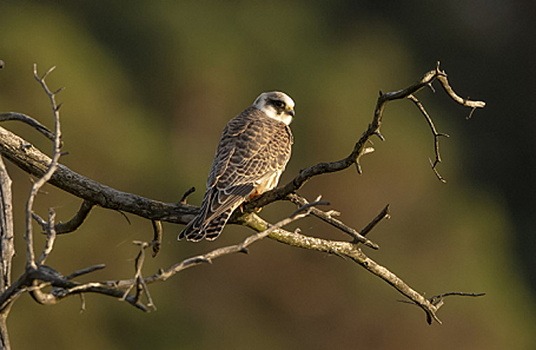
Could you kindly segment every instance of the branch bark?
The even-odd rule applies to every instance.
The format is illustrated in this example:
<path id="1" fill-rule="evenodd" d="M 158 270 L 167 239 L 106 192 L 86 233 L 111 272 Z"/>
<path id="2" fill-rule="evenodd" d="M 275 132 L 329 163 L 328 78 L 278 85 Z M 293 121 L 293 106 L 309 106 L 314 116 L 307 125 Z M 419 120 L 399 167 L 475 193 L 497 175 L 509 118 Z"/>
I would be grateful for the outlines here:
<path id="1" fill-rule="evenodd" d="M 0 156 L 0 295 L 4 294 L 6 290 L 11 284 L 11 273 L 13 257 L 15 253 L 14 238 L 11 186 L 12 182 L 7 172 L 2 158 Z M 7 325 L 7 320 L 10 310 L 8 307 L 4 312 L 0 312 L 0 349 L 10 349 L 9 335 Z"/>
<path id="2" fill-rule="evenodd" d="M 127 212 L 147 219 L 158 220 L 181 224 L 186 224 L 199 211 L 197 207 L 185 204 L 166 203 L 114 189 L 77 173 L 63 165 L 59 164 L 49 183 L 73 195 L 103 208 Z M 42 152 L 27 141 L 0 126 L 0 153 L 6 158 L 26 172 L 38 178 L 43 176 L 52 159 Z"/>

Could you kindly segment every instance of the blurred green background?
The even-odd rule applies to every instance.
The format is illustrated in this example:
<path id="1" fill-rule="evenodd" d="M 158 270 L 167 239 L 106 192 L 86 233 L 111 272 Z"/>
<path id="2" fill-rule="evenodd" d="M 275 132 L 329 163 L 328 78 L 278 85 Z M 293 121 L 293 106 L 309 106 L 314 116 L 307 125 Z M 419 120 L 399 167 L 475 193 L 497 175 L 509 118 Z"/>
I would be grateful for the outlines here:
<path id="1" fill-rule="evenodd" d="M 294 155 L 281 181 L 287 181 L 305 166 L 346 156 L 371 119 L 378 91 L 392 91 L 408 86 L 441 61 L 455 89 L 463 96 L 486 100 L 488 106 L 466 121 L 469 111 L 450 101 L 440 89 L 418 94 L 440 131 L 452 135 L 441 143 L 444 161 L 439 170 L 449 182 L 441 185 L 429 168 L 428 158 L 433 156 L 433 139 L 423 118 L 409 100 L 388 104 L 383 131 L 387 142 L 374 141 L 376 151 L 362 160 L 364 175 L 357 175 L 354 169 L 310 181 L 300 192 L 311 199 L 321 193 L 351 226 L 361 228 L 386 204 L 391 203 L 392 219 L 379 225 L 371 235 L 382 250 L 366 252 L 428 296 L 447 291 L 487 292 L 483 299 L 450 298 L 438 314 L 445 324 L 428 326 L 421 310 L 401 302 L 393 289 L 352 262 L 314 252 L 298 250 L 267 240 L 252 246 L 250 255 L 228 256 L 210 265 L 185 271 L 165 283 L 150 286 L 158 310 L 147 315 L 115 299 L 86 295 L 86 310 L 80 313 L 81 301 L 73 297 L 52 308 L 37 305 L 26 295 L 14 305 L 8 322 L 13 349 L 353 349 L 536 349 L 535 304 L 536 283 L 535 190 L 535 91 L 533 1 L 292 1 L 0 1 L 0 57 L 7 65 L 0 73 L 0 110 L 28 113 L 51 127 L 52 118 L 46 97 L 32 77 L 32 64 L 37 62 L 41 71 L 58 66 L 47 82 L 53 87 L 67 87 L 61 94 L 65 157 L 61 161 L 76 171 L 118 189 L 169 202 L 177 201 L 189 186 L 198 188 L 189 201 L 198 205 L 218 138 L 225 122 L 252 102 L 260 92 L 277 89 L 287 92 L 296 102 Z M 118 213 L 95 208 L 86 224 L 74 234 L 59 238 L 49 264 L 65 274 L 95 263 L 106 263 L 108 268 L 87 278 L 94 279 L 126 278 L 133 275 L 134 240 L 151 240 L 150 222 L 129 215 L 130 224 Z M 146 275 L 189 256 L 241 240 L 251 231 L 231 225 L 217 242 L 188 243 L 175 240 L 180 227 L 166 223 L 162 254 L 146 262 Z M 44 216 L 48 207 L 54 207 L 59 219 L 66 220 L 76 211 L 81 201 L 48 185 L 35 207 Z M 17 234 L 23 236 L 23 211 L 30 184 L 29 176 L 10 165 L 14 186 Z M 344 240 L 342 234 L 312 218 L 296 223 L 304 233 Z M 29 128 L 11 122 L 4 125 L 47 151 L 51 145 Z M 274 221 L 294 210 L 288 203 L 277 203 L 265 209 L 261 216 Z M 14 276 L 21 271 L 25 251 L 19 238 Z"/>

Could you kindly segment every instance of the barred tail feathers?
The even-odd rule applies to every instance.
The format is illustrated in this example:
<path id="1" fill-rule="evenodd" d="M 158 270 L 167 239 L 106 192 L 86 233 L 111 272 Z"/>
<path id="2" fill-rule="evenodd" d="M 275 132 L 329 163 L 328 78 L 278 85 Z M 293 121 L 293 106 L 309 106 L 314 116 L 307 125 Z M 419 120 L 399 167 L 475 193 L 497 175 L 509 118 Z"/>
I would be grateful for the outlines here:
<path id="1" fill-rule="evenodd" d="M 219 236 L 234 210 L 235 209 L 231 208 L 212 220 L 204 229 L 205 237 L 209 241 L 215 240 Z"/>
<path id="2" fill-rule="evenodd" d="M 209 222 L 204 222 L 203 216 L 199 215 L 188 224 L 179 235 L 178 238 L 180 240 L 184 238 L 189 241 L 197 242 L 203 239 L 211 240 L 215 240 L 221 233 L 225 225 L 229 219 L 232 213 L 234 208 L 231 208 L 214 218 Z"/>
<path id="3" fill-rule="evenodd" d="M 179 235 L 178 240 L 185 238 L 189 241 L 197 242 L 205 238 L 208 240 L 214 240 L 219 236 L 234 210 L 243 202 L 245 198 L 242 194 L 232 193 L 225 193 L 225 191 L 221 191 L 216 188 L 212 188 L 207 191 L 203 200 L 200 213 L 187 225 Z M 246 192 L 250 187 L 241 186 L 239 191 Z"/>

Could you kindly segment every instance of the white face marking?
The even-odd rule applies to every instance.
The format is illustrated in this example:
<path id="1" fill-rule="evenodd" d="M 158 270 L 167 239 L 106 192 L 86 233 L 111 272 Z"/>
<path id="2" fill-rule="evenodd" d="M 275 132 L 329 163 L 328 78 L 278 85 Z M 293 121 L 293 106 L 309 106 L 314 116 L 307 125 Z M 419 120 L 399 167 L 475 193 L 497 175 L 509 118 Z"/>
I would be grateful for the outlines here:
<path id="1" fill-rule="evenodd" d="M 276 91 L 272 92 L 266 92 L 261 94 L 254 102 L 253 106 L 262 111 L 268 116 L 273 119 L 280 121 L 288 125 L 291 123 L 294 115 L 294 111 L 295 103 L 289 96 L 281 92 Z"/>

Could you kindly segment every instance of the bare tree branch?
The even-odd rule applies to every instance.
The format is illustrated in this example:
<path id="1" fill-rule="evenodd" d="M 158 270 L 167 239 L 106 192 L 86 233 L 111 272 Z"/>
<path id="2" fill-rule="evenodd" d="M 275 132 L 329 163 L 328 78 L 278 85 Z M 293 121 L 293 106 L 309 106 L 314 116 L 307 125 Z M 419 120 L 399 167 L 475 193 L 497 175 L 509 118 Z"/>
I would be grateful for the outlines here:
<path id="1" fill-rule="evenodd" d="M 456 292 L 448 292 L 430 297 L 428 300 L 431 304 L 435 306 L 437 311 L 444 303 L 444 298 L 451 296 L 474 297 L 478 297 L 485 296 L 486 293 L 476 293 Z M 433 322 L 432 315 L 427 313 L 427 321 L 430 325 Z M 414 305 L 419 306 L 412 301 L 404 300 L 397 300 L 400 302 L 406 303 Z"/>
<path id="2" fill-rule="evenodd" d="M 55 135 L 47 128 L 39 122 L 33 118 L 24 114 L 15 112 L 8 112 L 4 113 L 0 113 L 0 122 L 13 120 L 20 121 L 32 127 L 49 139 L 54 141 Z"/>
<path id="3" fill-rule="evenodd" d="M 439 140 L 440 137 L 444 137 L 448 138 L 449 136 L 448 134 L 442 133 L 437 132 L 436 128 L 432 120 L 424 107 L 420 101 L 413 95 L 409 95 L 407 98 L 411 100 L 419 109 L 425 118 L 433 134 L 434 140 L 434 144 L 435 160 L 433 161 L 430 160 L 431 166 L 435 174 L 441 182 L 445 183 L 446 181 L 440 174 L 437 170 L 437 166 L 442 162 L 441 158 L 439 146 L 440 143 Z"/>
<path id="4" fill-rule="evenodd" d="M 386 205 L 378 215 L 369 222 L 360 232 L 363 236 L 365 236 L 378 224 L 383 220 L 385 219 L 389 219 L 390 218 L 389 209 L 389 205 Z"/>
<path id="5" fill-rule="evenodd" d="M 13 258 L 15 254 L 13 218 L 12 195 L 11 187 L 12 183 L 4 164 L 2 157 L 0 157 L 0 295 L 4 294 L 11 283 L 11 278 Z M 4 312 L 0 313 L 0 349 L 9 349 L 10 345 L 9 334 L 7 326 L 7 319 L 10 310 L 8 307 Z"/>
<path id="6" fill-rule="evenodd" d="M 359 165 L 359 159 L 373 150 L 365 146 L 373 135 L 383 139 L 380 129 L 384 110 L 387 102 L 408 97 L 424 87 L 428 86 L 437 79 L 453 99 L 464 106 L 472 108 L 483 108 L 486 104 L 481 101 L 473 101 L 459 98 L 450 86 L 444 72 L 438 68 L 426 73 L 421 80 L 407 88 L 395 92 L 381 93 L 378 99 L 373 120 L 367 129 L 356 143 L 353 150 L 347 157 L 337 161 L 317 164 L 304 169 L 292 180 L 284 186 L 265 193 L 244 206 L 244 211 L 248 212 L 258 207 L 262 207 L 275 201 L 285 199 L 287 195 L 295 192 L 314 176 L 343 170 L 355 164 Z M 132 194 L 116 190 L 81 175 L 60 164 L 50 180 L 51 184 L 74 195 L 104 208 L 128 212 L 145 218 L 183 224 L 187 224 L 199 211 L 198 207 L 182 203 L 177 204 L 160 202 Z M 50 158 L 35 148 L 28 142 L 0 127 L 0 153 L 25 171 L 37 177 L 42 176 L 46 170 L 46 166 L 50 163 Z M 184 194 L 182 201 L 191 193 L 191 189 Z M 20 145 L 30 145 L 24 150 L 20 149 Z"/>
<path id="7" fill-rule="evenodd" d="M 46 233 L 47 234 L 47 238 L 45 246 L 40 256 L 37 260 L 37 265 L 41 265 L 45 263 L 46 260 L 52 251 L 54 246 L 55 238 L 56 240 L 55 221 L 55 214 L 54 210 L 50 207 L 47 225 L 48 229 Z"/>
<path id="8" fill-rule="evenodd" d="M 199 207 L 185 204 L 167 203 L 120 191 L 88 178 L 75 172 L 63 165 L 59 164 L 49 183 L 84 200 L 104 208 L 126 212 L 149 219 L 160 220 L 175 223 L 186 224 L 198 213 Z M 44 175 L 52 159 L 36 148 L 29 142 L 0 126 L 0 153 L 27 173 L 37 177 Z"/>
<path id="9" fill-rule="evenodd" d="M 69 233 L 73 232 L 79 228 L 84 222 L 94 205 L 91 201 L 84 200 L 81 205 L 79 211 L 68 221 L 64 223 L 59 223 L 54 225 L 53 229 L 57 235 Z M 44 232 L 46 232 L 51 229 L 49 223 L 49 222 L 41 219 L 37 214 L 33 213 L 34 218 L 41 226 Z"/>
<path id="10" fill-rule="evenodd" d="M 37 80 L 44 90 L 49 98 L 53 113 L 55 128 L 54 137 L 53 156 L 46 172 L 37 181 L 33 183 L 26 207 L 26 228 L 25 237 L 26 243 L 27 265 L 33 269 L 37 268 L 33 243 L 33 227 L 32 222 L 33 204 L 36 196 L 42 186 L 49 181 L 56 170 L 58 166 L 61 153 L 61 131 L 59 114 L 59 110 L 61 106 L 56 103 L 56 94 L 60 92 L 62 88 L 54 92 L 50 90 L 45 80 L 48 75 L 56 68 L 54 67 L 50 68 L 41 78 L 38 74 L 37 67 L 34 63 L 34 78 Z"/>
<path id="11" fill-rule="evenodd" d="M 146 242 L 134 241 L 133 243 L 140 247 L 139 253 L 135 259 L 135 273 L 134 278 L 135 282 L 125 290 L 122 300 L 124 300 L 129 297 L 130 292 L 135 286 L 136 290 L 134 298 L 139 301 L 145 292 L 147 299 L 146 305 L 148 309 L 157 310 L 150 295 L 150 293 L 146 283 L 142 275 L 142 270 L 145 259 L 145 249 L 151 245 Z"/>
<path id="12" fill-rule="evenodd" d="M 284 199 L 290 194 L 295 192 L 314 176 L 343 170 L 355 164 L 359 170 L 360 168 L 359 160 L 362 156 L 371 152 L 370 147 L 365 147 L 373 136 L 377 136 L 381 141 L 385 140 L 380 131 L 383 120 L 383 114 L 387 103 L 396 100 L 407 98 L 423 88 L 432 84 L 435 80 L 439 81 L 441 85 L 450 97 L 457 103 L 474 110 L 485 106 L 485 102 L 481 101 L 474 101 L 460 98 L 453 90 L 448 81 L 446 73 L 439 68 L 439 62 L 436 68 L 428 72 L 416 83 L 406 88 L 397 91 L 384 93 L 380 92 L 376 105 L 373 119 L 367 129 L 356 143 L 351 153 L 346 157 L 337 161 L 320 163 L 301 170 L 297 176 L 283 187 L 279 187 L 262 195 L 255 199 L 245 206 L 244 211 L 250 211 L 257 207 L 262 207 L 274 201 Z"/>
<path id="13" fill-rule="evenodd" d="M 379 246 L 365 237 L 359 232 L 343 223 L 343 222 L 333 217 L 340 213 L 332 210 L 328 212 L 324 212 L 318 209 L 313 207 L 311 210 L 311 214 L 317 217 L 335 227 L 339 229 L 343 232 L 349 234 L 353 238 L 355 243 L 361 243 L 371 248 L 375 249 L 379 249 Z M 288 198 L 291 202 L 302 206 L 308 204 L 306 199 L 294 193 L 289 195 Z"/>
<path id="14" fill-rule="evenodd" d="M 153 254 L 151 256 L 156 257 L 160 251 L 163 234 L 163 229 L 161 221 L 155 220 L 151 220 L 154 236 L 153 234 L 153 239 L 150 244 L 152 247 Z"/>
<path id="15" fill-rule="evenodd" d="M 2 158 L 0 156 L 0 255 L 0 271 L 1 275 L 0 282 L 0 293 L 5 291 L 7 287 L 11 284 L 11 276 L 12 260 L 15 253 L 14 244 L 13 214 L 11 186 L 12 182 L 7 172 Z"/>
<path id="16" fill-rule="evenodd" d="M 266 237 L 276 230 L 309 214 L 314 206 L 326 204 L 319 200 L 303 206 L 290 216 L 271 226 L 262 232 L 248 237 L 239 244 L 218 248 L 205 254 L 188 258 L 164 270 L 162 269 L 152 276 L 144 278 L 142 276 L 142 269 L 145 257 L 144 252 L 146 248 L 150 247 L 150 243 L 142 242 L 133 242 L 141 248 L 135 260 L 135 273 L 134 278 L 126 280 L 119 280 L 103 282 L 75 283 L 50 268 L 42 265 L 36 270 L 31 270 L 31 273 L 27 272 L 21 279 L 20 285 L 28 287 L 30 280 L 33 285 L 29 290 L 37 302 L 50 305 L 57 303 L 62 299 L 72 295 L 86 293 L 96 293 L 118 298 L 146 312 L 156 309 L 149 293 L 148 284 L 166 280 L 181 271 L 201 264 L 210 263 L 216 259 L 230 254 L 247 252 L 248 247 L 254 243 Z M 53 289 L 52 293 L 43 293 L 41 289 L 52 285 Z M 147 303 L 142 302 L 141 297 L 146 294 Z M 4 302 L 0 295 L 0 307 Z M 99 270 L 102 265 L 97 265 Z M 135 292 L 131 293 L 134 288 Z M 41 283 L 34 282 L 41 281 Z"/>
<path id="17" fill-rule="evenodd" d="M 349 242 L 329 240 L 313 237 L 303 235 L 296 232 L 290 232 L 280 229 L 272 231 L 269 237 L 281 243 L 304 249 L 323 252 L 350 259 L 363 267 L 392 286 L 398 291 L 424 310 L 427 315 L 428 323 L 431 324 L 431 319 L 441 323 L 436 314 L 438 308 L 419 293 L 414 290 L 399 277 L 383 266 L 377 263 L 366 255 L 362 251 L 356 244 Z M 263 231 L 269 224 L 254 213 L 245 217 L 244 222 L 245 225 L 257 231 Z"/>
<path id="18" fill-rule="evenodd" d="M 486 103 L 460 98 L 450 86 L 445 72 L 438 67 L 428 72 L 416 83 L 402 90 L 379 94 L 372 121 L 357 142 L 349 155 L 339 161 L 320 163 L 304 169 L 291 181 L 284 186 L 266 193 L 245 205 L 242 212 L 235 212 L 233 222 L 249 227 L 258 232 L 238 244 L 215 249 L 207 253 L 186 259 L 147 277 L 143 277 L 142 271 L 145 260 L 145 249 L 152 247 L 154 256 L 159 251 L 162 233 L 161 221 L 187 224 L 200 208 L 186 204 L 186 199 L 194 190 L 188 190 L 178 204 L 164 203 L 113 189 L 81 175 L 58 163 L 61 152 L 61 136 L 59 118 L 60 105 L 56 104 L 55 95 L 62 90 L 51 91 L 44 81 L 52 69 L 39 78 L 36 67 L 33 74 L 50 99 L 55 123 L 53 137 L 54 145 L 51 159 L 22 138 L 0 127 L 0 153 L 28 173 L 38 177 L 29 196 L 26 213 L 27 230 L 25 234 L 27 251 L 27 265 L 23 274 L 13 283 L 5 282 L 5 290 L 0 295 L 0 316 L 6 315 L 11 305 L 22 293 L 29 292 L 39 303 L 54 304 L 66 297 L 77 294 L 94 293 L 111 296 L 123 300 L 141 310 L 148 311 L 155 308 L 147 284 L 164 281 L 181 271 L 200 264 L 209 263 L 219 257 L 238 252 L 247 252 L 249 245 L 267 236 L 279 242 L 292 246 L 332 254 L 350 259 L 391 285 L 399 292 L 426 312 L 428 322 L 439 321 L 436 313 L 446 296 L 455 295 L 451 293 L 440 294 L 437 299 L 427 299 L 388 269 L 371 259 L 360 250 L 360 244 L 377 249 L 377 245 L 365 237 L 377 224 L 389 216 L 388 205 L 359 232 L 335 218 L 337 212 L 332 210 L 325 212 L 314 206 L 324 204 L 318 200 L 310 203 L 295 192 L 314 176 L 343 170 L 353 165 L 361 172 L 360 158 L 374 150 L 367 146 L 373 136 L 385 140 L 380 130 L 387 102 L 407 98 L 413 102 L 424 116 L 434 137 L 434 150 L 436 158 L 431 167 L 440 180 L 444 180 L 435 169 L 441 161 L 439 150 L 439 138 L 446 135 L 438 132 L 424 107 L 413 94 L 437 80 L 446 92 L 456 102 L 473 110 L 483 108 Z M 137 242 L 139 249 L 135 262 L 133 279 L 83 283 L 73 281 L 76 277 L 101 269 L 105 265 L 95 265 L 74 272 L 66 277 L 49 267 L 43 264 L 52 251 L 56 234 L 70 232 L 78 228 L 95 205 L 105 208 L 134 214 L 152 220 L 154 237 L 152 243 Z M 40 188 L 46 181 L 84 200 L 80 209 L 74 217 L 66 223 L 55 224 L 54 211 L 50 212 L 47 222 L 32 212 L 33 202 Z M 351 236 L 351 242 L 322 239 L 284 230 L 286 225 L 310 213 Z M 289 200 L 299 205 L 298 211 L 274 225 L 269 224 L 252 211 L 278 200 Z M 36 259 L 33 245 L 32 216 L 36 219 L 48 236 L 40 257 Z M 33 127 L 48 137 L 42 126 L 30 117 L 10 112 L 0 115 L 0 120 L 20 120 Z M 0 166 L 0 181 L 3 171 Z"/>

